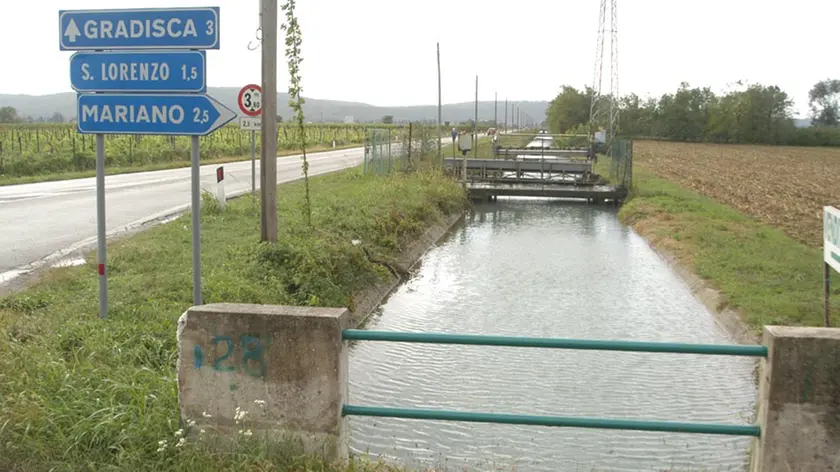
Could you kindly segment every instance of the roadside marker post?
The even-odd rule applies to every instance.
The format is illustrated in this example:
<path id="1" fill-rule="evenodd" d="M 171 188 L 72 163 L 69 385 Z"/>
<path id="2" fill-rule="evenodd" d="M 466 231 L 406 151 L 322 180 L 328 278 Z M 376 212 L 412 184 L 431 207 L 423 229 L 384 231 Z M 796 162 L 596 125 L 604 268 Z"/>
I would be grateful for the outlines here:
<path id="1" fill-rule="evenodd" d="M 241 119 L 240 124 L 242 130 L 251 130 L 251 152 L 252 156 L 251 160 L 252 168 L 251 178 L 252 184 L 252 195 L 255 195 L 255 183 L 256 177 L 255 154 L 256 149 L 255 142 L 255 136 L 256 130 L 261 129 L 262 96 L 262 91 L 261 86 L 254 84 L 248 84 L 239 91 L 238 98 L 238 105 L 240 109 L 246 116 Z"/>
<path id="2" fill-rule="evenodd" d="M 107 279 L 106 266 L 107 259 L 106 246 L 106 220 L 105 197 L 105 137 L 102 133 L 95 136 L 96 142 L 96 182 L 97 230 L 97 266 L 99 289 L 99 315 L 102 319 L 107 317 L 108 305 Z"/>
<path id="3" fill-rule="evenodd" d="M 104 140 L 105 134 L 191 136 L 191 195 L 193 258 L 193 301 L 196 306 L 202 304 L 200 236 L 200 137 L 210 134 L 236 118 L 236 113 L 206 94 L 206 50 L 220 50 L 220 7 L 204 7 L 200 8 L 163 8 L 84 10 L 59 10 L 59 50 L 64 51 L 78 51 L 70 59 L 71 86 L 77 93 L 77 121 L 79 134 L 96 134 L 97 238 L 97 256 L 99 280 L 99 317 L 107 318 L 108 306 L 106 250 Z"/>
<path id="4" fill-rule="evenodd" d="M 225 190 L 224 185 L 224 168 L 225 167 L 221 166 L 216 169 L 217 195 L 217 199 L 222 208 L 225 208 L 226 204 Z"/>

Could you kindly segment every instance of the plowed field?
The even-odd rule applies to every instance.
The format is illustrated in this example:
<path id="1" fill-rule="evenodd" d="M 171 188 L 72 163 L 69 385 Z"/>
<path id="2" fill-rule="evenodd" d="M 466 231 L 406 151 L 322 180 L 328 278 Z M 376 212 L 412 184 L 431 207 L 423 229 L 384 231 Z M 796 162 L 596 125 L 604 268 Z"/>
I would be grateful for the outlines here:
<path id="1" fill-rule="evenodd" d="M 645 170 L 735 208 L 741 212 L 782 230 L 795 239 L 813 247 L 822 246 L 822 207 L 826 205 L 840 206 L 840 148 L 817 148 L 681 143 L 649 141 L 635 141 L 634 146 L 634 164 L 641 170 Z"/>

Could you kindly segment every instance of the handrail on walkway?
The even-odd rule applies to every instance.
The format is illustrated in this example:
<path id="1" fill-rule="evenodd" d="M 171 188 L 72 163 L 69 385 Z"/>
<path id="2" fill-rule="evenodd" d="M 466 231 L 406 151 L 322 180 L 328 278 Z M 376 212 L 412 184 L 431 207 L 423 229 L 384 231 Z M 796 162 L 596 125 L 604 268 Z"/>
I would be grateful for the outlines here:
<path id="1" fill-rule="evenodd" d="M 439 420 L 539 426 L 560 427 L 576 427 L 600 429 L 687 433 L 760 437 L 760 427 L 756 425 L 736 425 L 636 420 L 583 417 L 573 417 L 470 412 L 440 410 L 362 406 L 344 404 L 342 410 L 342 415 L 385 417 L 412 419 Z"/>
<path id="2" fill-rule="evenodd" d="M 641 352 L 767 357 L 768 351 L 765 345 L 727 345 L 624 341 L 477 335 L 408 332 L 374 331 L 354 329 L 344 329 L 341 338 L 346 341 L 373 341 L 493 346 Z M 385 417 L 416 419 L 458 421 L 526 425 L 669 432 L 748 436 L 761 437 L 761 428 L 757 425 L 736 425 L 580 417 L 508 414 L 350 405 L 343 404 L 342 415 Z"/>
<path id="3" fill-rule="evenodd" d="M 553 338 L 456 334 L 440 333 L 375 331 L 354 329 L 344 329 L 343 340 L 404 342 L 413 343 L 447 344 L 564 349 L 667 353 L 767 357 L 768 353 L 766 346 L 760 345 L 738 345 L 696 344 L 665 342 L 651 342 Z"/>

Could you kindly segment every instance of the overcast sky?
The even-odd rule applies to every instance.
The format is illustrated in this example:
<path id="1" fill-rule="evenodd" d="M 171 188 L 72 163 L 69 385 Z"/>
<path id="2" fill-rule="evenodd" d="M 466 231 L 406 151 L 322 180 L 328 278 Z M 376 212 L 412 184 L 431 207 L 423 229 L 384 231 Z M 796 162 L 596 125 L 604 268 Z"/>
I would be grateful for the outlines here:
<path id="1" fill-rule="evenodd" d="M 563 84 L 592 85 L 599 0 L 426 0 L 415 2 L 388 0 L 298 0 L 298 15 L 303 35 L 303 94 L 310 97 L 364 102 L 376 105 L 412 105 L 437 103 L 435 43 L 440 41 L 444 103 L 471 101 L 474 96 L 475 75 L 479 75 L 479 98 L 493 100 L 494 94 L 514 100 L 551 100 Z M 779 85 L 795 99 L 798 113 L 807 113 L 807 94 L 814 82 L 826 78 L 840 78 L 840 60 L 833 56 L 838 40 L 836 27 L 840 12 L 839 0 L 803 0 L 777 3 L 758 0 L 618 0 L 620 92 L 657 95 L 675 90 L 681 81 L 710 86 L 718 93 L 737 80 Z M 0 93 L 46 94 L 70 91 L 68 66 L 71 53 L 58 51 L 58 10 L 138 7 L 221 6 L 221 50 L 208 52 L 208 82 L 210 86 L 240 86 L 260 80 L 260 52 L 247 50 L 257 28 L 259 0 L 28 0 L 0 0 Z M 279 89 L 285 90 L 288 78 L 283 56 L 279 68 Z M 604 90 L 608 91 L 609 51 L 607 47 Z"/>

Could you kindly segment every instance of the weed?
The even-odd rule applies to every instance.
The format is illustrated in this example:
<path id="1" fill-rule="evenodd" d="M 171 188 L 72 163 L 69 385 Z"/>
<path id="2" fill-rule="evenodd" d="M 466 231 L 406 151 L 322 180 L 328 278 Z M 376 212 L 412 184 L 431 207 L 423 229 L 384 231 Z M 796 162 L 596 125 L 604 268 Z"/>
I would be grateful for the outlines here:
<path id="1" fill-rule="evenodd" d="M 0 300 L 0 470 L 216 470 L 343 470 L 305 455 L 293 448 L 273 445 L 243 436 L 236 448 L 221 452 L 190 440 L 179 420 L 176 372 L 176 329 L 178 316 L 192 304 L 190 215 L 185 216 L 109 246 L 109 277 L 110 309 L 107 321 L 97 318 L 97 278 L 92 265 L 54 269 L 29 289 Z M 258 214 L 249 198 L 231 200 L 224 211 L 214 212 L 206 199 L 201 216 L 204 296 L 207 303 L 224 302 L 333 306 L 352 306 L 352 296 L 383 276 L 382 268 L 368 260 L 362 247 L 384 259 L 392 258 L 426 228 L 468 205 L 459 185 L 436 172 L 399 173 L 388 176 L 362 176 L 357 168 L 311 179 L 312 229 L 307 231 L 299 208 L 303 199 L 302 182 L 284 185 L 278 193 L 278 244 L 259 244 Z M 347 470 L 383 470 L 353 462 Z"/>

